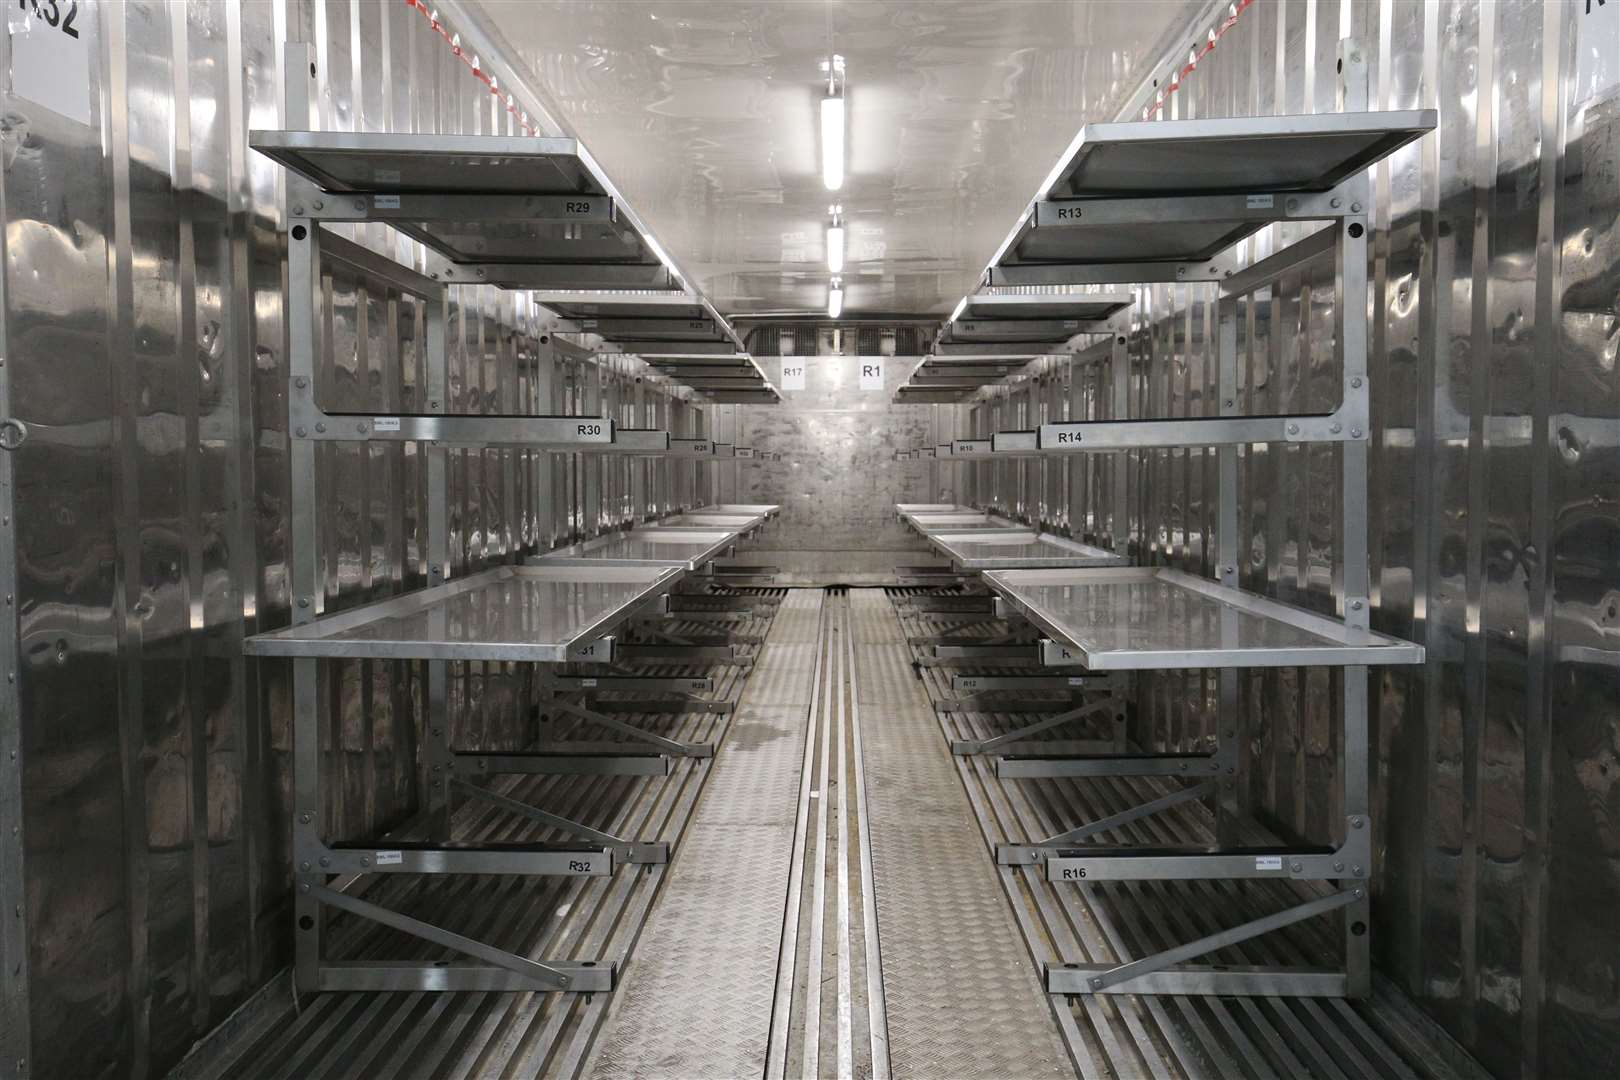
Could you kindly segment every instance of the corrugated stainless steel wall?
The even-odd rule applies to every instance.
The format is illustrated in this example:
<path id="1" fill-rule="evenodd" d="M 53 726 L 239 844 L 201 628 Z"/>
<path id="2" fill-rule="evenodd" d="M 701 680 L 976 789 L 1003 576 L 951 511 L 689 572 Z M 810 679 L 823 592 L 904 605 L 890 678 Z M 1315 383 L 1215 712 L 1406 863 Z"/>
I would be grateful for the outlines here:
<path id="1" fill-rule="evenodd" d="M 908 549 L 911 540 L 894 515 L 894 503 L 955 500 L 936 463 L 925 460 L 896 461 L 894 452 L 934 446 L 949 436 L 937 433 L 938 425 L 950 422 L 946 406 L 892 404 L 893 396 L 918 358 L 819 355 L 793 358 L 805 367 L 804 389 L 784 391 L 780 406 L 719 406 L 715 438 L 754 449 L 754 458 L 715 464 L 717 502 L 776 503 L 783 507 L 778 524 L 755 545 L 767 549 L 855 552 Z M 883 387 L 863 390 L 860 377 L 862 362 L 883 364 Z M 763 359 L 767 376 L 780 388 L 782 360 Z"/>
<path id="2" fill-rule="evenodd" d="M 1376 109 L 1438 108 L 1440 131 L 1376 168 L 1377 224 L 1371 269 L 1373 408 L 1371 553 L 1375 628 L 1422 642 L 1430 660 L 1421 670 L 1375 669 L 1376 951 L 1385 970 L 1498 1076 L 1606 1076 L 1620 1057 L 1620 621 L 1620 226 L 1620 91 L 1612 84 L 1619 47 L 1599 3 L 1290 1 L 1252 4 L 1164 105 L 1169 118 L 1330 111 L 1334 106 L 1336 41 L 1354 35 L 1371 51 Z M 1250 447 L 1239 470 L 1243 587 L 1330 613 L 1334 610 L 1338 470 L 1333 446 Z M 1325 836 L 1338 798 L 1336 672 L 1280 669 L 1251 675 L 1242 698 L 1251 719 L 1251 797 L 1258 810 L 1291 832 Z M 1250 412 L 1324 411 L 1336 402 L 1332 276 L 1294 275 L 1243 309 L 1243 403 Z M 1198 287 L 1164 286 L 1141 290 L 1131 342 L 1133 415 L 1214 414 L 1212 307 Z M 1140 560 L 1211 573 L 1216 454 L 1198 449 L 1136 454 L 1131 471 L 1131 541 Z M 1105 485 L 1072 489 L 1067 508 L 1031 480 L 1046 465 L 975 466 L 975 492 L 984 501 L 1095 533 L 1111 507 Z M 1195 743 L 1209 732 L 1216 695 L 1212 673 L 1145 682 L 1140 734 L 1164 746 Z M 1030 426 L 1043 406 L 1039 382 L 975 409 L 976 431 Z M 1297 225 L 1251 242 L 1254 259 L 1301 235 Z M 1159 67 L 1169 74 L 1187 62 L 1184 46 Z M 1188 45 L 1202 45 L 1206 27 L 1190 27 Z"/>
<path id="3" fill-rule="evenodd" d="M 26 848 L 23 909 L 7 916 L 2 1051 L 32 1042 L 32 1060 L 0 1060 L 0 1075 L 125 1077 L 160 1073 L 288 959 L 289 668 L 243 657 L 243 636 L 288 622 L 286 368 L 278 169 L 247 149 L 247 130 L 282 126 L 282 41 L 314 43 L 321 124 L 332 129 L 510 133 L 508 116 L 416 9 L 392 0 L 274 0 L 253 3 L 136 1 L 81 6 L 92 58 L 93 126 L 81 125 L 7 93 L 0 143 L 4 156 L 4 368 L 11 414 L 29 425 L 26 442 L 5 455 L 15 475 L 16 605 L 21 726 L 1 707 L 0 724 L 22 753 L 2 763 L 7 797 L 20 778 L 22 820 L 5 838 Z M 452 452 L 452 546 L 460 569 L 473 569 L 692 499 L 694 465 L 541 456 L 510 450 Z M 450 411 L 604 411 L 622 422 L 700 430 L 700 410 L 669 399 L 619 358 L 596 363 L 548 335 L 535 309 L 512 294 L 465 287 L 451 295 Z M 321 470 L 328 611 L 422 584 L 423 473 L 414 446 L 323 444 Z M 328 678 L 333 820 L 346 836 L 388 826 L 411 813 L 418 797 L 413 726 L 423 695 L 422 674 L 407 663 L 363 662 L 331 667 Z M 422 383 L 421 312 L 415 299 L 327 277 L 321 387 L 329 407 L 409 410 Z M 454 685 L 463 742 L 492 743 L 518 731 L 520 682 L 512 665 L 464 665 Z M 418 251 L 376 225 L 350 236 L 411 262 Z M 27 950 L 19 952 L 9 931 L 25 923 Z"/>

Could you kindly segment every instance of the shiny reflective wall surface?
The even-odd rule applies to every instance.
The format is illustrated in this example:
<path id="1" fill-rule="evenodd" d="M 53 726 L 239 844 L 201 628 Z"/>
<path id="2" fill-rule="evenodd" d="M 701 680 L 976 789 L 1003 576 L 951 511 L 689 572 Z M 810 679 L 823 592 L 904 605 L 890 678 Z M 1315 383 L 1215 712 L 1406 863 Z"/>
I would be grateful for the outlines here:
<path id="1" fill-rule="evenodd" d="M 1169 118 L 1332 111 L 1336 41 L 1352 34 L 1370 48 L 1375 109 L 1438 108 L 1440 130 L 1376 167 L 1372 296 L 1372 627 L 1426 646 L 1424 669 L 1375 668 L 1376 951 L 1383 968 L 1499 1076 L 1604 1076 L 1620 1054 L 1620 766 L 1620 378 L 1615 367 L 1620 266 L 1620 107 L 1612 4 L 1303 1 L 1252 5 L 1163 106 Z M 1331 613 L 1339 451 L 1330 445 L 1249 447 L 1241 462 L 1240 573 L 1243 587 Z M 1336 801 L 1337 673 L 1299 669 L 1247 675 L 1253 804 L 1289 831 L 1322 836 Z M 1325 411 L 1338 401 L 1331 274 L 1296 275 L 1241 307 L 1242 413 Z M 1132 339 L 1134 415 L 1215 414 L 1213 309 L 1202 286 L 1141 289 Z M 1212 574 L 1216 451 L 1137 452 L 1130 471 L 1131 543 L 1138 560 Z M 1058 462 L 976 465 L 970 494 L 1007 510 L 1090 533 L 1105 527 L 1112 503 L 1105 488 L 1050 476 Z M 1144 681 L 1138 735 L 1162 747 L 1192 747 L 1213 731 L 1214 673 Z M 1036 385 L 978 407 L 978 431 L 1032 426 L 1048 391 Z M 1251 260 L 1303 235 L 1295 226 L 1247 242 Z M 1094 364 L 1075 364 L 1070 383 L 1107 378 Z M 1186 48 L 1167 55 L 1161 71 L 1185 63 Z"/>
<path id="2" fill-rule="evenodd" d="M 761 359 L 770 377 L 781 387 L 781 364 L 803 365 L 804 390 L 783 390 L 783 403 L 778 407 L 719 406 L 715 420 L 716 438 L 724 442 L 732 430 L 737 445 L 752 448 L 754 457 L 715 465 L 718 502 L 773 503 L 783 506 L 778 525 L 765 533 L 757 546 L 766 550 L 822 553 L 804 566 L 857 569 L 847 557 L 842 563 L 830 553 L 855 553 L 854 562 L 872 552 L 914 550 L 909 532 L 895 520 L 895 502 L 954 501 L 934 462 L 925 460 L 895 461 L 895 452 L 936 445 L 935 424 L 950 421 L 946 406 L 892 404 L 893 393 L 916 362 L 916 357 L 865 357 L 824 355 Z M 863 385 L 861 369 L 882 365 L 881 385 Z M 891 570 L 896 556 L 888 556 L 886 565 L 857 568 Z"/>
<path id="3" fill-rule="evenodd" d="M 288 662 L 243 658 L 242 637 L 288 623 L 285 273 L 276 229 L 281 169 L 246 149 L 247 129 L 282 127 L 282 40 L 315 42 L 322 126 L 334 129 L 506 133 L 511 122 L 420 13 L 399 2 L 169 3 L 80 4 L 78 27 L 90 50 L 92 124 L 82 125 L 8 92 L 4 122 L 5 332 L 10 414 L 27 424 L 28 438 L 8 456 L 16 474 L 22 820 L 26 859 L 26 966 L 6 955 L 6 1042 L 31 1021 L 32 1060 L 0 1062 L 0 1075 L 117 1077 L 159 1074 L 289 959 Z M 452 450 L 450 506 L 457 575 L 697 497 L 697 465 L 492 450 Z M 626 425 L 700 431 L 700 411 L 653 391 L 622 357 L 592 363 L 548 335 L 539 312 L 511 293 L 452 288 L 449 412 L 607 412 Z M 421 584 L 424 479 L 415 445 L 322 444 L 328 612 Z M 413 811 L 418 793 L 413 725 L 426 689 L 410 663 L 376 661 L 333 665 L 325 692 L 331 723 L 332 814 L 344 836 L 385 828 Z M 327 277 L 320 392 L 329 408 L 380 411 L 419 408 L 423 313 L 413 299 Z M 511 665 L 464 664 L 453 684 L 463 743 L 476 746 L 515 730 L 519 681 Z M 413 264 L 416 250 L 378 225 L 348 234 Z M 14 994 L 24 970 L 29 998 Z"/>

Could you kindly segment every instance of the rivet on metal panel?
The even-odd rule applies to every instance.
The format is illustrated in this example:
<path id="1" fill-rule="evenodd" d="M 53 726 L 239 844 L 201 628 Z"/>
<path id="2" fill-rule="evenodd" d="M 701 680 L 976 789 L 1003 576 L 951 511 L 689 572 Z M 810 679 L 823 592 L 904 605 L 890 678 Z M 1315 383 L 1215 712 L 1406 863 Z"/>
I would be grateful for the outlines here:
<path id="1" fill-rule="evenodd" d="M 300 814 L 300 822 L 306 824 L 310 823 L 312 819 L 312 815 L 308 812 L 304 812 Z"/>
<path id="2" fill-rule="evenodd" d="M 295 379 L 295 386 L 300 389 L 306 388 L 308 384 L 307 377 L 300 376 Z"/>
<path id="3" fill-rule="evenodd" d="M 365 208 L 365 203 L 363 199 L 356 199 L 354 202 L 354 209 L 358 211 L 363 211 Z"/>
<path id="4" fill-rule="evenodd" d="M 311 863 L 306 860 L 300 863 L 300 870 L 307 872 L 311 869 Z"/>
<path id="5" fill-rule="evenodd" d="M 360 863 L 362 867 L 369 867 L 371 861 L 369 856 L 362 856 L 360 859 Z"/>
<path id="6" fill-rule="evenodd" d="M 1352 377 L 1351 384 L 1352 388 L 1360 388 L 1364 382 L 1360 376 Z"/>
<path id="7" fill-rule="evenodd" d="M 1362 210 L 1362 204 L 1359 202 L 1353 202 L 1351 205 L 1351 209 L 1352 213 L 1360 213 Z"/>
<path id="8" fill-rule="evenodd" d="M 292 212 L 294 216 L 299 216 L 303 215 L 305 208 L 301 205 L 294 205 Z M 302 238 L 301 236 L 297 236 L 297 238 Z"/>
<path id="9" fill-rule="evenodd" d="M 365 434 L 367 430 L 367 426 L 364 422 L 357 424 L 357 432 L 360 434 Z"/>
<path id="10" fill-rule="evenodd" d="M 1353 816 L 1350 820 L 1352 827 L 1358 829 L 1362 828 L 1365 820 L 1359 816 Z"/>
<path id="11" fill-rule="evenodd" d="M 1359 600 L 1356 600 L 1351 603 L 1352 610 L 1360 611 L 1363 606 L 1363 602 Z"/>
<path id="12" fill-rule="evenodd" d="M 324 209 L 324 204 L 322 200 L 317 200 L 313 202 L 313 208 L 318 211 Z"/>
<path id="13" fill-rule="evenodd" d="M 317 433 L 323 433 L 326 431 L 326 427 L 324 423 L 317 423 L 316 428 Z"/>
<path id="14" fill-rule="evenodd" d="M 1358 428 L 1352 428 L 1350 434 L 1353 439 L 1360 439 L 1362 436 L 1362 430 Z"/>
<path id="15" fill-rule="evenodd" d="M 301 608 L 307 608 L 310 603 L 310 599 L 307 597 L 300 597 L 298 601 L 298 606 Z"/>
<path id="16" fill-rule="evenodd" d="M 1287 199 L 1285 204 L 1287 212 L 1292 213 L 1297 212 L 1299 205 L 1299 201 L 1296 197 Z"/>
<path id="17" fill-rule="evenodd" d="M 295 430 L 296 437 L 304 438 L 307 434 L 307 429 L 301 426 Z"/>
<path id="18" fill-rule="evenodd" d="M 300 885 L 300 892 L 306 894 L 310 892 L 310 885 L 306 883 Z"/>
<path id="19" fill-rule="evenodd" d="M 1299 428 L 1297 424 L 1289 424 L 1287 427 L 1287 433 L 1291 435 L 1297 435 L 1299 431 Z"/>
<path id="20" fill-rule="evenodd" d="M 1364 872 L 1362 867 L 1360 865 L 1352 866 L 1352 872 L 1353 876 L 1358 878 L 1362 877 Z"/>
<path id="21" fill-rule="evenodd" d="M 1342 872 L 1344 868 L 1344 864 L 1343 861 L 1333 861 L 1332 867 L 1335 872 Z"/>
<path id="22" fill-rule="evenodd" d="M 1341 207 L 1342 201 L 1340 198 L 1336 196 L 1330 199 L 1330 206 L 1335 209 Z"/>
<path id="23" fill-rule="evenodd" d="M 331 861 L 329 857 L 324 856 L 320 858 L 319 863 L 322 867 L 330 867 Z"/>

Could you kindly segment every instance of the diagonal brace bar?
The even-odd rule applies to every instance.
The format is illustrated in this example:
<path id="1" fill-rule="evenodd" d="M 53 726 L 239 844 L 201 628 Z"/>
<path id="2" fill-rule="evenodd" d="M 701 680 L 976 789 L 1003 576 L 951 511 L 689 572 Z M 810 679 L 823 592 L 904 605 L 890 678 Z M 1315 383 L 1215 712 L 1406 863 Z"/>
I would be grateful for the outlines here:
<path id="1" fill-rule="evenodd" d="M 320 885 L 311 885 L 308 892 L 322 903 L 484 961 L 534 981 L 540 989 L 566 990 L 572 981 L 568 974 L 542 963 L 522 957 L 381 906 Z"/>
<path id="2" fill-rule="evenodd" d="M 512 813 L 586 839 L 605 847 L 613 848 L 630 863 L 667 863 L 669 859 L 669 845 L 664 842 L 640 842 L 627 840 L 506 796 L 460 778 L 452 779 L 452 786 Z"/>
<path id="3" fill-rule="evenodd" d="M 997 844 L 998 863 L 1005 865 L 1027 865 L 1037 861 L 1045 849 L 1057 848 L 1122 826 L 1190 801 L 1194 801 L 1214 793 L 1218 788 L 1218 780 L 1205 780 L 1114 814 L 1030 844 Z"/>
<path id="4" fill-rule="evenodd" d="M 1366 894 L 1363 888 L 1356 888 L 1327 895 L 1287 909 L 1099 973 L 1089 977 L 1090 990 L 1095 991 L 1117 986 L 1137 978 L 1228 946 L 1237 944 L 1276 930 L 1354 904 Z"/>
<path id="5" fill-rule="evenodd" d="M 1000 747 L 1020 740 L 1030 735 L 1051 729 L 1072 721 L 1114 712 L 1121 703 L 1111 695 L 1106 698 L 1045 719 L 986 740 L 954 740 L 951 747 L 953 755 L 968 756 L 991 752 Z"/>
<path id="6" fill-rule="evenodd" d="M 627 734 L 633 738 L 650 744 L 672 754 L 693 757 L 714 757 L 714 747 L 713 743 L 684 743 L 657 735 L 604 714 L 578 706 L 560 697 L 551 703 L 552 707 L 581 719 Z"/>

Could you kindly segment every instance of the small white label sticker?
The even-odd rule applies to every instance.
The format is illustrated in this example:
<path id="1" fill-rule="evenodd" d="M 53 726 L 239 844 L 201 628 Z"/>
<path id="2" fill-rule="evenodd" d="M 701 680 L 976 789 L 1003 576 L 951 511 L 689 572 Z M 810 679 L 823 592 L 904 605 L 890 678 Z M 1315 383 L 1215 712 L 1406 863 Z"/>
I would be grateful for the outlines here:
<path id="1" fill-rule="evenodd" d="M 801 390 L 805 389 L 806 364 L 802 361 L 792 361 L 784 360 L 781 367 L 782 389 L 787 390 Z"/>
<path id="2" fill-rule="evenodd" d="M 1068 684 L 1072 687 L 1084 686 L 1086 679 L 1079 677 L 1069 677 Z"/>
<path id="3" fill-rule="evenodd" d="M 389 195 L 379 194 L 373 196 L 373 207 L 376 209 L 399 209 L 401 205 L 400 195 Z"/>
<path id="4" fill-rule="evenodd" d="M 401 430 L 401 419 L 398 417 L 376 417 L 373 421 L 373 430 L 379 432 L 396 432 Z"/>
<path id="5" fill-rule="evenodd" d="M 862 358 L 858 361 L 860 368 L 860 389 L 865 390 L 873 390 L 882 391 L 885 384 L 883 362 L 881 358 Z"/>
<path id="6" fill-rule="evenodd" d="M 380 850 L 376 852 L 375 861 L 376 866 L 395 865 L 402 865 L 403 859 L 402 851 L 397 850 Z"/>
<path id="7" fill-rule="evenodd" d="M 1281 856 L 1257 856 L 1255 859 L 1255 869 L 1258 871 L 1279 871 L 1283 869 Z"/>
<path id="8" fill-rule="evenodd" d="M 10 5 L 14 10 L 10 18 L 11 88 L 14 93 L 84 125 L 91 123 L 90 78 L 90 50 L 86 30 L 94 15 L 91 0 L 37 0 L 19 0 Z"/>
<path id="9" fill-rule="evenodd" d="M 378 168 L 373 171 L 373 181 L 379 183 L 399 183 L 401 179 L 401 172 L 396 169 L 392 169 Z"/>
<path id="10" fill-rule="evenodd" d="M 1274 205 L 1274 197 L 1270 194 L 1252 194 L 1246 197 L 1246 207 L 1249 209 L 1271 209 Z"/>

